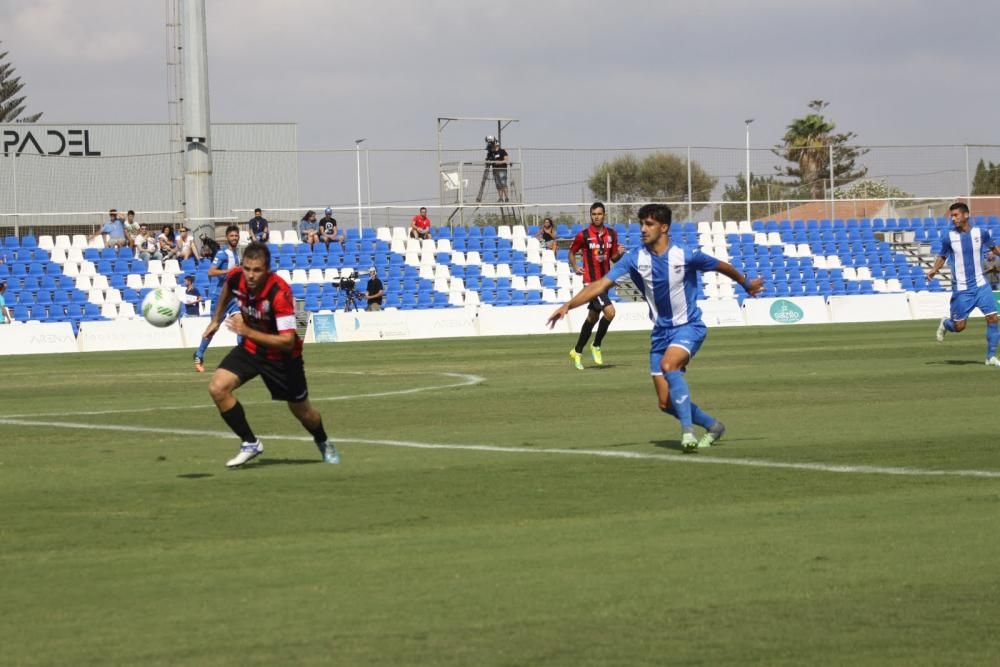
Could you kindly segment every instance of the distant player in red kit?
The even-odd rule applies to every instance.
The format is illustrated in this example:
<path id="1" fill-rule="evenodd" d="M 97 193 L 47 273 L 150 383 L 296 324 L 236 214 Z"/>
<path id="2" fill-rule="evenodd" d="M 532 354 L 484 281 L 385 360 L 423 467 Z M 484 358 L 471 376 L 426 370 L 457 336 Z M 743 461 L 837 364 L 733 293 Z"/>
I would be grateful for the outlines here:
<path id="1" fill-rule="evenodd" d="M 248 424 L 243 407 L 233 394 L 236 389 L 257 376 L 261 376 L 273 399 L 286 401 L 290 410 L 312 436 L 326 463 L 339 463 L 340 459 L 334 443 L 328 441 L 320 413 L 309 402 L 302 353 L 302 340 L 296 333 L 294 301 L 290 287 L 282 278 L 270 271 L 270 252 L 266 244 L 255 242 L 245 248 L 240 266 L 230 270 L 222 286 L 212 319 L 203 336 L 210 339 L 221 325 L 230 299 L 236 299 L 240 310 L 225 320 L 227 327 L 241 337 L 238 345 L 230 351 L 213 374 L 208 389 L 225 422 L 242 441 L 239 453 L 225 464 L 231 468 L 237 468 L 263 453 L 263 446 Z"/>
<path id="2" fill-rule="evenodd" d="M 612 262 L 618 260 L 625 251 L 619 245 L 616 231 L 604 225 L 605 209 L 603 203 L 595 201 L 590 208 L 591 225 L 576 235 L 569 252 L 569 263 L 574 273 L 582 275 L 585 286 L 602 278 L 610 270 Z M 592 357 L 597 365 L 603 365 L 601 345 L 612 320 L 615 316 L 615 307 L 607 294 L 603 293 L 589 302 L 587 318 L 581 329 L 576 347 L 568 353 L 578 371 L 585 369 L 580 358 L 589 338 L 596 323 L 597 331 L 591 346 Z M 582 267 L 577 265 L 576 253 L 582 253 Z"/>

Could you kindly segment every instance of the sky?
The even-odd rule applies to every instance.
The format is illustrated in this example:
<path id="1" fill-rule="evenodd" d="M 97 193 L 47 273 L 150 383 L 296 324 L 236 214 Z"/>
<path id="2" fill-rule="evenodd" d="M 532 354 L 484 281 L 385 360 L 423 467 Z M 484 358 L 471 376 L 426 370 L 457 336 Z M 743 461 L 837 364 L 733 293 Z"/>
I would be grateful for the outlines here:
<path id="1" fill-rule="evenodd" d="M 790 120 L 807 112 L 810 99 L 828 100 L 827 117 L 867 145 L 998 144 L 995 32 L 1000 22 L 1000 2 L 981 0 L 950 2 L 946 12 L 938 2 L 911 0 L 854 1 L 716 0 L 689 2 L 626 0 L 603 2 L 556 0 L 456 1 L 206 0 L 212 122 L 289 121 L 298 124 L 299 148 L 349 149 L 362 136 L 370 149 L 435 148 L 437 116 L 488 116 L 520 119 L 504 136 L 506 144 L 527 147 L 610 148 L 664 146 L 744 147 L 746 118 L 753 118 L 751 145 L 759 149 L 777 144 Z M 167 121 L 165 0 L 4 0 L 0 5 L 0 47 L 23 81 L 28 113 L 42 111 L 47 122 Z"/>

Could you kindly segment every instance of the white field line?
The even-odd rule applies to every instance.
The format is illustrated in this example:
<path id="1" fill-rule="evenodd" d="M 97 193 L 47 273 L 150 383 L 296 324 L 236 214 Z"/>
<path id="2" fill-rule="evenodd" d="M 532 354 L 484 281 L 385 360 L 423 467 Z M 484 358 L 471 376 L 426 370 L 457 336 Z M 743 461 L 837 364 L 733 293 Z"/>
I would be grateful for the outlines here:
<path id="1" fill-rule="evenodd" d="M 690 454 L 653 453 L 583 449 L 507 447 L 486 445 L 425 443 L 409 441 L 341 438 L 330 438 L 337 444 L 348 443 L 430 450 L 453 450 L 511 454 L 562 455 L 639 460 L 652 460 L 691 464 L 723 465 L 833 473 L 866 474 L 923 477 L 971 477 L 1000 479 L 1000 470 L 940 470 L 905 467 L 862 466 L 836 464 L 783 462 L 763 459 L 728 458 Z M 233 440 L 233 434 L 227 431 L 218 431 L 183 429 L 169 429 L 135 426 L 39 421 L 5 417 L 0 419 L 0 424 L 35 427 L 73 429 L 206 437 Z M 310 435 L 260 435 L 262 440 L 311 441 Z"/>
<path id="2" fill-rule="evenodd" d="M 428 374 L 456 378 L 460 381 L 448 384 L 435 385 L 360 394 L 351 394 L 323 397 L 310 397 L 310 401 L 314 403 L 413 394 L 436 390 L 471 386 L 484 382 L 485 378 L 476 375 L 447 372 L 433 372 Z M 137 408 L 121 408 L 87 411 L 3 415 L 0 419 L 79 416 L 90 416 L 127 414 L 196 409 L 210 407 L 215 409 L 210 400 L 207 399 L 195 405 L 175 406 L 161 406 Z M 274 402 L 269 400 L 241 401 L 244 405 L 268 404 Z M 364 372 L 344 372 L 344 374 L 371 374 Z"/>

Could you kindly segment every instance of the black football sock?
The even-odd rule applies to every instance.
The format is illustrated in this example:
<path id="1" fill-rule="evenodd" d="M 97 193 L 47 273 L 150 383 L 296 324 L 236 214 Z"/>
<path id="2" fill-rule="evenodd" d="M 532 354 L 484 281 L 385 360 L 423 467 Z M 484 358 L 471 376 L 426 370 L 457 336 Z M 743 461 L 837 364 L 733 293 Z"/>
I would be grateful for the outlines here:
<path id="1" fill-rule="evenodd" d="M 582 353 L 584 347 L 589 339 L 594 327 L 594 324 L 588 320 L 583 324 L 575 349 L 576 353 Z"/>
<path id="2" fill-rule="evenodd" d="M 596 334 L 593 343 L 593 347 L 600 348 L 603 340 L 607 332 L 611 322 L 609 320 L 602 317 L 598 325 Z"/>
<path id="3" fill-rule="evenodd" d="M 250 443 L 255 443 L 257 439 L 247 421 L 245 413 L 241 404 L 237 401 L 231 410 L 219 413 L 230 428 L 243 442 Z"/>
<path id="4" fill-rule="evenodd" d="M 327 440 L 327 434 L 323 426 L 322 419 L 319 422 L 315 429 L 306 428 L 313 437 L 315 443 L 322 453 L 323 451 L 322 446 Z"/>

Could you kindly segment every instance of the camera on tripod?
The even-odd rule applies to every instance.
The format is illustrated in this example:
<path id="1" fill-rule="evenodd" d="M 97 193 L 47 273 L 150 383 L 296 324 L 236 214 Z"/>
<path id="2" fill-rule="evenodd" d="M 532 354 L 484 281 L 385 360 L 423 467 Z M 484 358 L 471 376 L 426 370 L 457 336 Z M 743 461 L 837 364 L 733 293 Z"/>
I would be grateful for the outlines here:
<path id="1" fill-rule="evenodd" d="M 349 275 L 340 277 L 336 280 L 332 281 L 332 285 L 344 293 L 345 302 L 343 311 L 348 312 L 354 310 L 359 310 L 359 302 L 363 304 L 367 304 L 367 295 L 357 290 L 356 288 L 359 275 L 357 271 L 352 271 Z"/>
<path id="2" fill-rule="evenodd" d="M 354 291 L 356 286 L 359 275 L 357 271 L 353 271 L 349 276 L 342 276 L 331 284 L 336 287 L 345 292 Z"/>

